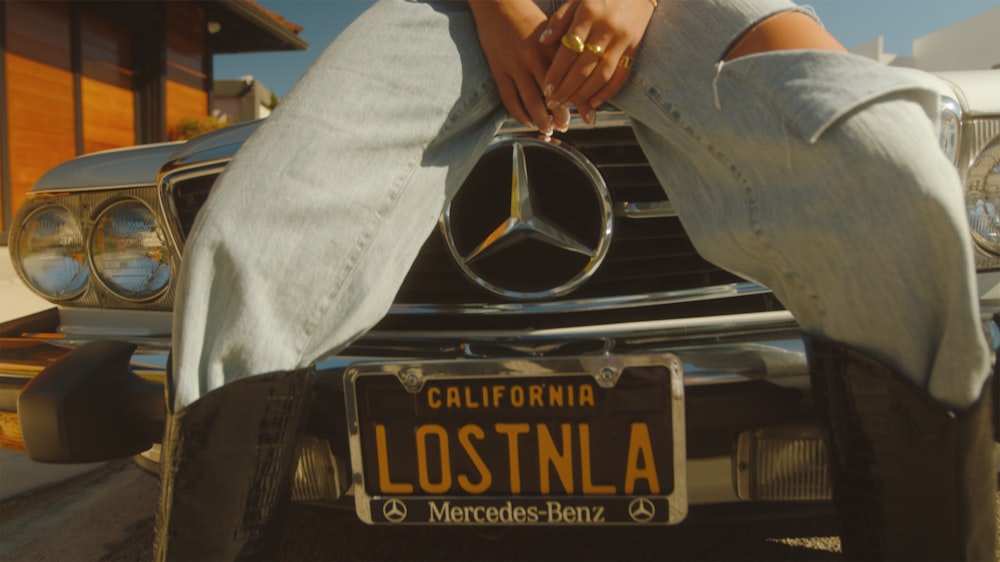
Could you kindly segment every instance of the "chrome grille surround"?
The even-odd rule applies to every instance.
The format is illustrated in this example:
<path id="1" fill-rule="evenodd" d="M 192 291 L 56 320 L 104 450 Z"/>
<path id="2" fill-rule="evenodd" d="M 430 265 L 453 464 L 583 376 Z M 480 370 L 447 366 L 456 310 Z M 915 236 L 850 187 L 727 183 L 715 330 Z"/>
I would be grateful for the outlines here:
<path id="1" fill-rule="evenodd" d="M 161 174 L 158 191 L 160 206 L 167 222 L 173 242 L 181 253 L 198 212 L 207 199 L 216 178 L 221 174 L 229 160 L 213 161 L 170 171 Z"/>
<path id="2" fill-rule="evenodd" d="M 527 297 L 486 291 L 458 269 L 442 232 L 431 233 L 380 329 L 391 330 L 441 329 L 446 325 L 458 330 L 509 329 L 564 326 L 765 311 L 781 309 L 767 288 L 746 281 L 705 261 L 694 248 L 621 112 L 601 112 L 598 127 L 584 127 L 578 120 L 556 141 L 581 160 L 583 168 L 596 170 L 610 195 L 608 219 L 613 235 L 600 262 L 569 290 Z M 229 161 L 214 150 L 206 159 L 189 158 L 166 165 L 159 181 L 160 200 L 176 246 L 182 249 L 199 208 L 203 204 L 215 179 Z M 538 138 L 536 133 L 509 121 L 497 139 Z"/>

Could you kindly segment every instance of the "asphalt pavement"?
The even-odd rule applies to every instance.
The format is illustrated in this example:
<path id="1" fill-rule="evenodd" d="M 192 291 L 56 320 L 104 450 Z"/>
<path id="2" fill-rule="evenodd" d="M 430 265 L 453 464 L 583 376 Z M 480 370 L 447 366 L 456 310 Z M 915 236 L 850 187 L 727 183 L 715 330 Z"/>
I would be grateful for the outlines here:
<path id="1" fill-rule="evenodd" d="M 26 453 L 0 448 L 0 503 L 45 489 L 71 479 L 100 469 L 106 463 L 61 465 L 33 462 Z M 0 322 L 9 320 L 52 307 L 51 303 L 39 297 L 29 290 L 19 279 L 10 260 L 8 246 L 0 246 Z M 2 361 L 3 349 L 0 343 L 0 361 Z"/>

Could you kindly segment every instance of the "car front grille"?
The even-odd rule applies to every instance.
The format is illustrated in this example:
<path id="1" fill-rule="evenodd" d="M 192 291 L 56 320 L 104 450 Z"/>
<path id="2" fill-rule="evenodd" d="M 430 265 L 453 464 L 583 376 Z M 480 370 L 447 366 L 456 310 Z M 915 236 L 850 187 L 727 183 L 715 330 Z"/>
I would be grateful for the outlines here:
<path id="1" fill-rule="evenodd" d="M 697 253 L 677 217 L 664 215 L 635 217 L 617 211 L 614 221 L 614 233 L 608 253 L 598 271 L 580 287 L 570 293 L 543 303 L 573 302 L 689 291 L 744 282 L 744 280 L 709 263 Z M 485 291 L 464 276 L 455 265 L 439 229 L 435 229 L 426 242 L 396 297 L 396 305 L 406 305 L 408 314 L 389 322 L 393 328 L 414 329 L 428 320 L 411 317 L 414 305 L 433 312 L 442 325 L 457 329 L 489 326 L 510 328 L 546 326 L 553 323 L 542 319 L 553 315 L 540 309 L 504 307 L 512 302 Z M 559 139 L 574 147 L 596 166 L 604 178 L 617 210 L 627 203 L 667 203 L 667 198 L 629 127 L 571 130 Z M 605 310 L 596 318 L 583 307 L 576 307 L 578 314 L 564 315 L 557 325 L 579 325 L 595 321 L 629 321 L 689 315 L 699 316 L 770 310 L 781 308 L 770 294 L 757 294 L 702 301 L 673 307 L 655 306 Z M 218 173 L 214 173 L 177 181 L 172 191 L 177 221 L 185 239 Z M 508 318 L 498 325 L 495 316 L 510 316 L 513 309 L 520 320 Z M 464 314 L 460 311 L 470 305 L 480 308 L 476 314 Z M 496 307 L 496 314 L 483 314 L 481 310 Z"/>

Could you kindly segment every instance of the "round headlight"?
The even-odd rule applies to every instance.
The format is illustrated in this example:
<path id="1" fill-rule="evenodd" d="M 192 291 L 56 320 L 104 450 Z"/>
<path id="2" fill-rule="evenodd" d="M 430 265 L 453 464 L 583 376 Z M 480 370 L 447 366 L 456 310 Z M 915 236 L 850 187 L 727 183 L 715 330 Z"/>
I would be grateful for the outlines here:
<path id="1" fill-rule="evenodd" d="M 966 203 L 972 234 L 977 243 L 987 251 L 1000 255 L 1000 140 L 996 140 L 979 154 L 969 171 L 967 183 Z"/>
<path id="2" fill-rule="evenodd" d="M 97 276 L 106 287 L 121 297 L 133 300 L 149 299 L 160 293 L 169 283 L 170 271 L 165 240 L 151 210 L 141 202 L 130 200 L 113 204 L 102 212 L 96 221 L 90 242 L 91 255 Z"/>
<path id="3" fill-rule="evenodd" d="M 31 213 L 22 223 L 17 240 L 17 257 L 20 270 L 27 283 L 37 292 L 50 299 L 68 299 L 80 294 L 86 287 L 89 277 L 89 269 L 85 257 L 83 236 L 80 226 L 67 209 L 57 206 L 45 206 Z"/>

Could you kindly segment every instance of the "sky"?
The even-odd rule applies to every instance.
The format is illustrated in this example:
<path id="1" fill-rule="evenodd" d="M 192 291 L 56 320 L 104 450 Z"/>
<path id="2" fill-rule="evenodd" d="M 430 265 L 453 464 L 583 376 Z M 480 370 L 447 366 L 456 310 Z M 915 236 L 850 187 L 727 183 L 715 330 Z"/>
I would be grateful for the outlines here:
<path id="1" fill-rule="evenodd" d="M 812 0 L 807 2 L 816 9 L 828 30 L 849 49 L 881 36 L 885 37 L 885 52 L 905 56 L 912 55 L 912 43 L 914 39 L 999 6 L 1000 0 Z M 305 28 L 300 35 L 309 45 L 308 50 L 216 56 L 214 72 L 217 79 L 238 78 L 249 74 L 280 97 L 287 92 L 318 55 L 349 23 L 374 2 L 370 0 L 258 0 L 260 5 Z"/>

